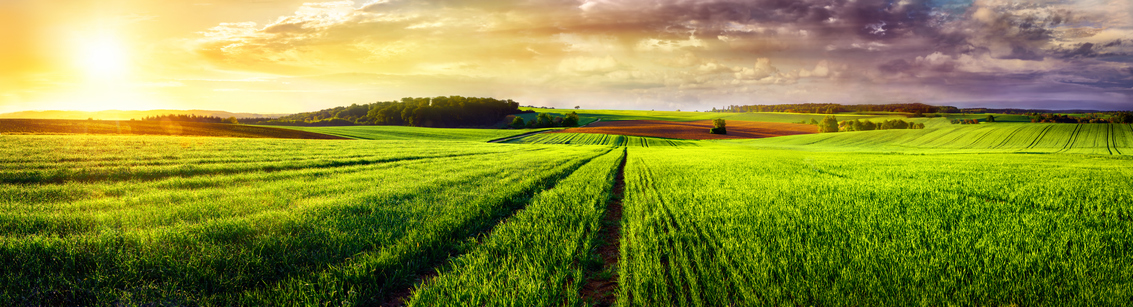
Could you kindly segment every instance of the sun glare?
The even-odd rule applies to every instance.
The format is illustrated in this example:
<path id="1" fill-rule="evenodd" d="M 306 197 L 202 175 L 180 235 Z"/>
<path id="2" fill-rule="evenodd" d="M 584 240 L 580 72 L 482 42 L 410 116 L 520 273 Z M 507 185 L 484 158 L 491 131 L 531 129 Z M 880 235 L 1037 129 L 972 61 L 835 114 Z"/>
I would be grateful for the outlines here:
<path id="1" fill-rule="evenodd" d="M 128 67 L 126 50 L 117 39 L 109 35 L 100 35 L 83 41 L 80 48 L 76 49 L 76 56 L 79 66 L 88 77 L 102 80 L 122 78 L 127 72 Z"/>

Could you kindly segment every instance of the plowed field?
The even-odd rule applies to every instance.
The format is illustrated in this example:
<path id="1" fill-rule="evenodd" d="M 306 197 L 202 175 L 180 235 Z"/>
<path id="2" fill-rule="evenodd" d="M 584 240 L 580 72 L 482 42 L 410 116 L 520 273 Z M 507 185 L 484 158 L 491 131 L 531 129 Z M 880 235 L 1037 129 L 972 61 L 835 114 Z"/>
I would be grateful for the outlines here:
<path id="1" fill-rule="evenodd" d="M 627 120 L 625 121 L 604 121 L 596 122 L 586 127 L 574 128 L 556 131 L 549 133 L 585 133 L 606 134 L 684 139 L 729 139 L 762 138 L 791 135 L 817 133 L 817 127 L 812 125 L 780 123 L 737 121 L 727 121 L 727 135 L 708 134 L 708 130 L 714 126 L 711 120 L 685 122 L 678 122 L 643 120 Z"/>

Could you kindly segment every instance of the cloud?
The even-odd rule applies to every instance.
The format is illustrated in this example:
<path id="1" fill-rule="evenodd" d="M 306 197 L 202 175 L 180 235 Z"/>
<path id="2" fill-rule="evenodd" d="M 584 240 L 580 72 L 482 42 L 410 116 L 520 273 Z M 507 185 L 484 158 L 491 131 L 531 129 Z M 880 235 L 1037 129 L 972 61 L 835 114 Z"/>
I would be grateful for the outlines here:
<path id="1" fill-rule="evenodd" d="M 589 57 L 581 56 L 579 57 L 572 57 L 561 60 L 558 66 L 559 71 L 564 73 L 578 75 L 584 75 L 603 74 L 611 72 L 619 68 L 619 64 L 612 56 L 600 57 Z"/>
<path id="2" fill-rule="evenodd" d="M 1133 21 L 1129 20 L 1132 4 L 1123 0 L 940 1 L 920 0 L 867 0 L 845 1 L 811 0 L 727 0 L 705 1 L 669 0 L 527 0 L 523 1 L 379 0 L 366 2 L 340 1 L 305 3 L 293 13 L 265 24 L 242 21 L 223 23 L 200 33 L 194 50 L 218 67 L 286 75 L 355 72 L 398 75 L 449 74 L 493 80 L 500 87 L 527 86 L 530 93 L 564 93 L 585 101 L 585 95 L 657 100 L 684 95 L 703 95 L 700 100 L 683 99 L 678 103 L 706 103 L 712 101 L 762 102 L 745 93 L 759 92 L 766 101 L 866 101 L 914 99 L 919 95 L 942 101 L 975 99 L 982 86 L 956 87 L 977 82 L 1000 86 L 999 96 L 1021 95 L 1037 84 L 1066 84 L 1063 90 L 1085 93 L 1094 88 L 1133 98 L 1133 93 L 1118 91 L 1133 60 Z M 847 99 L 854 95 L 870 98 Z"/>

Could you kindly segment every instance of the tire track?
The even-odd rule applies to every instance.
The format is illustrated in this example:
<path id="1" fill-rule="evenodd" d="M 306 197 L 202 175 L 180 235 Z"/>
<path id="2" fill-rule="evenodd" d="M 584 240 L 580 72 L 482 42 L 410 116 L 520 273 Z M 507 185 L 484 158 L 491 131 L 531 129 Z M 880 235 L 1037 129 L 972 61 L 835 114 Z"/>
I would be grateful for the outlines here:
<path id="1" fill-rule="evenodd" d="M 623 147 L 623 154 L 617 172 L 614 185 L 601 221 L 598 237 L 599 243 L 596 247 L 595 253 L 602 259 L 602 269 L 598 272 L 591 272 L 582 288 L 581 295 L 585 301 L 592 302 L 597 306 L 614 306 L 617 297 L 619 273 L 618 268 L 621 247 L 623 207 L 622 202 L 624 198 L 625 180 L 625 167 L 628 160 L 628 150 Z M 603 272 L 609 275 L 599 275 Z"/>
<path id="2" fill-rule="evenodd" d="M 575 161 L 558 172 L 541 179 L 530 188 L 511 197 L 506 197 L 504 202 L 496 206 L 496 212 L 482 213 L 483 219 L 471 218 L 457 226 L 433 235 L 432 240 L 425 240 L 426 244 L 415 242 L 417 246 L 410 247 L 410 242 L 406 240 L 387 248 L 401 248 L 405 251 L 401 257 L 402 261 L 390 262 L 391 266 L 405 263 L 409 264 L 402 268 L 392 267 L 379 267 L 376 275 L 383 278 L 375 278 L 369 281 L 379 288 L 375 296 L 360 305 L 397 306 L 405 306 L 415 290 L 416 286 L 440 274 L 444 264 L 472 249 L 468 249 L 462 252 L 444 244 L 448 242 L 458 242 L 468 238 L 474 238 L 490 235 L 499 225 L 527 207 L 536 196 L 543 191 L 554 189 L 562 181 L 585 165 L 609 152 L 609 150 L 601 153 Z"/>
<path id="3" fill-rule="evenodd" d="M 1054 126 L 1053 125 L 1049 125 L 1041 131 L 1037 137 L 1033 140 L 1031 144 L 1026 147 L 1026 149 L 1030 149 L 1037 145 Z"/>
<path id="4" fill-rule="evenodd" d="M 1076 141 L 1078 135 L 1082 126 L 1082 124 L 1077 124 L 1071 134 L 1066 144 L 1058 151 L 1056 152 L 1065 152 L 1071 149 Z"/>
<path id="5" fill-rule="evenodd" d="M 1001 142 L 997 145 L 993 147 L 990 148 L 994 149 L 998 149 L 1001 148 L 1007 144 L 1015 135 L 1026 128 L 1026 126 L 1020 126 L 1014 130 Z"/>

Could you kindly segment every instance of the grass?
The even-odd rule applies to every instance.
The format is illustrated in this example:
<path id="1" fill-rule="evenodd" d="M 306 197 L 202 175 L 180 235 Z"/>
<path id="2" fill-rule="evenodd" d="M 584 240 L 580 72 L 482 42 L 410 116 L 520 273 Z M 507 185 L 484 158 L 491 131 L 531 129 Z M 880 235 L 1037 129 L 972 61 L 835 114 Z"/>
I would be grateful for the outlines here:
<path id="1" fill-rule="evenodd" d="M 341 139 L 335 136 L 273 127 L 207 123 L 161 121 L 119 121 L 85 120 L 22 119 L 0 119 L 0 135 L 58 134 L 102 134 L 125 135 L 158 135 L 224 137 L 257 138 L 322 139 Z"/>
<path id="2" fill-rule="evenodd" d="M 1133 264 L 1130 249 L 1133 207 L 1132 160 L 1100 159 L 1077 155 L 904 155 L 756 150 L 724 146 L 690 149 L 630 148 L 626 174 L 626 191 L 618 306 L 746 306 L 769 305 L 843 306 L 922 305 L 1114 306 L 1126 304 L 1133 296 Z"/>
<path id="3" fill-rule="evenodd" d="M 594 244 L 620 161 L 626 161 L 617 294 L 619 306 L 712 306 L 793 305 L 826 306 L 922 305 L 1117 306 L 1133 300 L 1133 207 L 1133 159 L 1133 129 L 1130 125 L 997 123 L 957 126 L 935 117 L 928 129 L 830 133 L 749 140 L 693 141 L 609 135 L 557 133 L 526 136 L 501 145 L 483 141 L 529 131 L 390 127 L 324 127 L 368 141 L 98 135 L 0 136 L 0 301 L 10 305 L 383 305 L 405 297 L 411 306 L 586 305 L 579 290 L 589 276 L 611 276 L 613 271 L 594 272 Z"/>
<path id="4" fill-rule="evenodd" d="M 368 140 L 432 140 L 455 141 L 486 141 L 503 138 L 546 129 L 486 129 L 464 128 L 434 128 L 399 126 L 337 126 L 333 127 L 284 127 L 290 129 L 337 136 L 346 138 Z"/>
<path id="5" fill-rule="evenodd" d="M 640 147 L 661 146 L 699 146 L 696 142 L 685 140 L 632 136 L 600 134 L 578 133 L 542 133 L 515 139 L 507 141 L 507 143 L 518 144 L 557 144 L 588 145 L 625 146 L 636 146 Z"/>
<path id="6" fill-rule="evenodd" d="M 364 142 L 86 136 L 4 136 L 4 169 L 9 178 L 30 178 L 0 186 L 0 282 L 0 299 L 16 305 L 173 304 L 184 305 L 375 304 L 412 285 L 415 275 L 441 265 L 449 256 L 461 253 L 466 241 L 490 230 L 500 220 L 528 204 L 530 198 L 608 149 L 600 147 L 556 147 L 437 142 Z M 42 175 L 66 174 L 66 180 L 34 180 L 41 177 L 19 175 L 31 168 Z M 151 176 L 169 169 L 192 169 L 169 176 Z"/>
<path id="7" fill-rule="evenodd" d="M 898 130 L 846 132 L 791 136 L 761 139 L 720 141 L 763 148 L 783 148 L 810 151 L 875 151 L 924 152 L 1019 152 L 1042 153 L 1073 153 L 1126 155 L 1133 154 L 1133 130 L 1129 124 L 1074 124 L 986 123 L 977 125 L 948 125 L 920 130 Z"/>
<path id="8" fill-rule="evenodd" d="M 480 306 L 501 304 L 531 306 L 576 305 L 583 303 L 579 293 L 587 269 L 586 262 L 593 245 L 607 201 L 610 197 L 618 165 L 625 156 L 625 149 L 617 149 L 591 161 L 560 182 L 555 187 L 536 196 L 528 206 L 494 230 L 492 234 L 470 252 L 451 261 L 452 268 L 419 287 L 414 294 L 409 306 Z"/>

